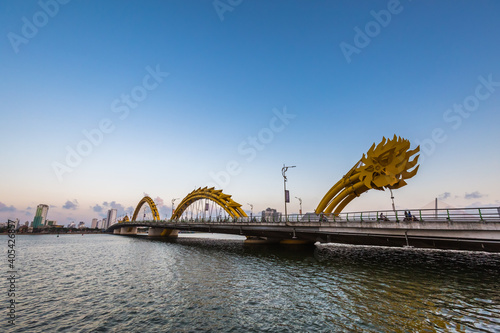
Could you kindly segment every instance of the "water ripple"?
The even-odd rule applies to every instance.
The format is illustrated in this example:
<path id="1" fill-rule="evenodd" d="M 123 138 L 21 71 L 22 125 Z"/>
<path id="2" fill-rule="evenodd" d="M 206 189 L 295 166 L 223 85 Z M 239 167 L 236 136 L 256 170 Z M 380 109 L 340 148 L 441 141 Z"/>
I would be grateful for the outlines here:
<path id="1" fill-rule="evenodd" d="M 19 272 L 15 329 L 7 328 L 7 332 L 141 332 L 175 331 L 180 332 L 294 332 L 298 331 L 341 332 L 500 332 L 500 254 L 326 245 L 298 249 L 279 246 L 244 246 L 240 240 L 186 238 L 171 242 L 110 235 L 64 235 L 58 238 L 53 235 L 39 236 L 18 235 L 18 258 Z"/>

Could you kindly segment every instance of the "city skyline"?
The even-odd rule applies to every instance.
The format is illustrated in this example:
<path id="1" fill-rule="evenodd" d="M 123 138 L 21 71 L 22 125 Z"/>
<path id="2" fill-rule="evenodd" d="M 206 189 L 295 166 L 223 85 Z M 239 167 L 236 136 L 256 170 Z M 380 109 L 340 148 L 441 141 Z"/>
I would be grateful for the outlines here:
<path id="1" fill-rule="evenodd" d="M 0 150 L 5 158 L 0 167 L 0 222 L 18 218 L 21 222 L 33 220 L 38 204 L 49 204 L 48 218 L 66 226 L 72 221 L 84 221 L 89 227 L 93 218 L 104 219 L 109 209 L 117 209 L 117 217 L 133 212 L 138 202 L 147 194 L 157 203 L 161 218 L 171 214 L 171 199 L 184 197 L 197 187 L 214 186 L 230 195 L 248 213 L 272 208 L 284 212 L 282 165 L 297 165 L 287 173 L 290 196 L 289 213 L 298 213 L 301 197 L 303 213 L 312 212 L 326 193 L 373 144 L 396 134 L 421 147 L 419 173 L 406 186 L 393 192 L 398 209 L 426 207 L 436 198 L 455 207 L 500 206 L 498 166 L 500 83 L 500 47 L 497 41 L 499 2 L 444 2 L 378 1 L 368 3 L 344 2 L 243 2 L 218 8 L 211 1 L 187 4 L 183 1 L 132 3 L 41 0 L 0 4 L 2 26 L 0 47 L 5 65 L 1 67 Z M 391 209 L 390 192 L 373 191 L 356 198 L 345 211 Z"/>

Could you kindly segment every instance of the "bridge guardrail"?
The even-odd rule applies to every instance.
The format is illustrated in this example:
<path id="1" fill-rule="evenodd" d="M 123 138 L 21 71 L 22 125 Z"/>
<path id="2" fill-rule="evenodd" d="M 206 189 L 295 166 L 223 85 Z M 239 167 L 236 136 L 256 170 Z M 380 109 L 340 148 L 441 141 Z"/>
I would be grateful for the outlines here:
<path id="1" fill-rule="evenodd" d="M 404 223 L 419 222 L 429 223 L 438 222 L 446 222 L 450 223 L 471 222 L 485 223 L 492 222 L 500 222 L 500 207 L 481 207 L 477 208 L 456 208 L 432 209 L 383 210 L 373 211 L 345 212 L 338 214 L 322 214 L 316 215 L 315 213 L 297 214 L 292 214 L 288 215 L 287 219 L 281 215 L 268 218 L 257 217 L 227 218 L 220 217 L 210 218 L 181 218 L 173 221 L 168 219 L 167 222 L 194 224 L 228 224 L 239 223 L 252 225 L 287 224 L 302 224 L 313 223 L 326 224 L 334 222 L 360 222 L 373 223 L 396 222 L 406 222 Z M 152 226 L 156 223 L 163 223 L 166 221 L 150 221 Z"/>

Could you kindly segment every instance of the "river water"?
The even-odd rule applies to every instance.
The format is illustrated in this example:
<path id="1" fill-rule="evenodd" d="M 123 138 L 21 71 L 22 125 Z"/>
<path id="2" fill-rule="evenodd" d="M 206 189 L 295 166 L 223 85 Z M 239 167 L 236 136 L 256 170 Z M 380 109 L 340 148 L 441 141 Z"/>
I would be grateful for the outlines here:
<path id="1" fill-rule="evenodd" d="M 260 245 L 246 246 L 238 236 L 183 235 L 176 241 L 156 241 L 143 238 L 114 235 L 16 235 L 16 310 L 15 328 L 7 324 L 7 283 L 2 283 L 2 312 L 1 332 L 300 332 L 500 332 L 500 254 L 334 245 L 295 247 Z M 7 272 L 7 236 L 0 236 L 4 250 L 2 269 Z"/>

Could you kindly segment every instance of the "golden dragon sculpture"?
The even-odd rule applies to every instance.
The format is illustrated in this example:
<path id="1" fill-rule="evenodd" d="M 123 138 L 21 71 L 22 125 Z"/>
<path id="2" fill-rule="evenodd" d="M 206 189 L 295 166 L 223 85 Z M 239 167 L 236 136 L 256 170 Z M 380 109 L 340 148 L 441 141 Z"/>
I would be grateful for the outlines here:
<path id="1" fill-rule="evenodd" d="M 361 194 L 371 189 L 382 190 L 386 188 L 391 189 L 397 189 L 407 184 L 405 180 L 414 177 L 418 170 L 418 154 L 410 162 L 410 158 L 420 150 L 419 146 L 413 150 L 410 150 L 410 141 L 394 135 L 393 139 L 384 139 L 376 146 L 373 144 L 366 154 L 364 154 L 360 161 L 355 164 L 352 169 L 329 190 L 323 198 L 316 209 L 315 214 L 332 214 L 332 210 L 336 216 L 342 211 L 348 203 Z"/>

